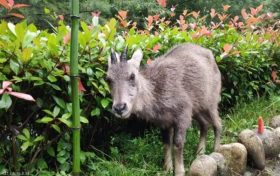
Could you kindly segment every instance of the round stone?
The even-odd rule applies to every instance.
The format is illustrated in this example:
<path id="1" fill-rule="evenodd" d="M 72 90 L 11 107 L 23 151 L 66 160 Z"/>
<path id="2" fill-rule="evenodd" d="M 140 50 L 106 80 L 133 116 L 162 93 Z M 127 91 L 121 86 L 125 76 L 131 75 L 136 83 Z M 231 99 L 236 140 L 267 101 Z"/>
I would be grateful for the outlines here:
<path id="1" fill-rule="evenodd" d="M 274 128 L 280 127 L 280 115 L 273 117 L 270 123 L 270 125 L 273 129 Z"/>
<path id="2" fill-rule="evenodd" d="M 278 134 L 268 129 L 264 129 L 266 130 L 261 134 L 260 134 L 256 132 L 257 136 L 261 139 L 263 144 L 265 153 L 265 157 L 268 158 L 277 157 L 280 152 L 280 138 L 276 135 Z"/>
<path id="3" fill-rule="evenodd" d="M 207 155 L 200 155 L 193 161 L 190 167 L 188 175 L 191 176 L 217 176 L 217 164 L 215 160 L 211 157 Z"/>
<path id="4" fill-rule="evenodd" d="M 257 169 L 262 170 L 265 168 L 265 154 L 264 147 L 261 140 L 256 134 L 254 131 L 248 129 L 244 129 L 239 135 L 239 142 L 243 144 L 246 148 L 248 153 L 248 159 L 252 161 L 252 166 Z"/>
<path id="5" fill-rule="evenodd" d="M 217 152 L 221 153 L 224 157 L 226 161 L 226 165 L 228 166 L 228 170 L 227 175 L 230 176 L 239 176 L 244 174 L 246 170 L 247 158 L 247 151 L 244 145 L 240 143 L 233 143 L 229 144 L 221 145 Z"/>
<path id="6" fill-rule="evenodd" d="M 213 158 L 216 161 L 217 165 L 218 175 L 223 176 L 227 174 L 227 169 L 226 162 L 224 156 L 220 153 L 216 152 L 214 152 L 209 155 L 209 156 Z"/>

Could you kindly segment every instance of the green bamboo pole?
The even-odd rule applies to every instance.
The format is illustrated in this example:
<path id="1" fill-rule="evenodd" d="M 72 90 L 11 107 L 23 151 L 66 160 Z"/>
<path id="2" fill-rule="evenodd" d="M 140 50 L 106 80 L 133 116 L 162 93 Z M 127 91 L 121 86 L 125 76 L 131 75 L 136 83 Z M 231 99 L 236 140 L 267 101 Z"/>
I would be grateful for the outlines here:
<path id="1" fill-rule="evenodd" d="M 79 0 L 71 0 L 71 20 L 72 24 L 71 29 L 71 38 L 70 59 L 70 69 L 71 81 L 72 103 L 72 115 L 73 121 L 72 125 L 73 139 L 72 137 L 73 143 L 73 162 L 72 175 L 77 176 L 81 175 L 80 174 L 80 113 L 79 97 L 78 84 L 78 78 L 79 80 L 78 71 L 78 41 L 79 19 Z"/>

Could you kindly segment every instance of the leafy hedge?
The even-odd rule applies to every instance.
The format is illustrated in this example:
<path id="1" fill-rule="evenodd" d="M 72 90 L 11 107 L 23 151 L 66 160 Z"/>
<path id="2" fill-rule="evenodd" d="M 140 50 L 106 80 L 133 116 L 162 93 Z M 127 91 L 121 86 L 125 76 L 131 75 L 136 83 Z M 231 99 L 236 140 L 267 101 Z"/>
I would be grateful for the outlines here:
<path id="1" fill-rule="evenodd" d="M 81 102 L 81 121 L 86 124 L 82 130 L 82 150 L 87 151 L 93 143 L 109 143 L 107 139 L 103 141 L 93 140 L 97 133 L 107 134 L 115 131 L 116 123 L 110 112 L 111 100 L 109 94 L 109 89 L 104 79 L 106 72 L 109 49 L 113 47 L 118 51 L 122 51 L 125 46 L 129 46 L 129 56 L 136 48 L 141 47 L 144 52 L 144 65 L 149 59 L 153 59 L 162 54 L 175 45 L 184 42 L 193 42 L 211 49 L 215 55 L 223 76 L 223 93 L 221 106 L 225 109 L 231 107 L 238 99 L 250 100 L 255 96 L 274 92 L 278 88 L 271 80 L 270 75 L 273 67 L 279 65 L 279 44 L 280 40 L 279 33 L 270 28 L 261 27 L 260 22 L 270 20 L 269 16 L 243 13 L 243 22 L 236 18 L 222 17 L 227 11 L 209 17 L 219 22 L 208 26 L 205 22 L 205 17 L 201 17 L 195 12 L 181 14 L 176 24 L 170 25 L 170 17 L 148 16 L 145 23 L 146 27 L 142 30 L 137 29 L 132 22 L 127 21 L 127 15 L 126 11 L 120 11 L 118 18 L 109 20 L 104 26 L 93 26 L 81 21 L 81 29 L 79 33 L 79 59 Z M 12 87 L 13 91 L 28 93 L 36 99 L 35 103 L 18 99 L 7 94 L 0 95 L 0 137 L 1 141 L 0 146 L 0 173 L 9 170 L 23 170 L 27 168 L 32 173 L 38 173 L 49 169 L 69 172 L 71 161 L 71 146 L 69 142 L 71 122 L 70 118 L 71 114 L 69 64 L 69 34 L 70 28 L 62 20 L 56 28 L 56 32 L 40 31 L 32 24 L 28 24 L 24 21 L 15 25 L 1 20 L 0 27 L 0 81 L 13 81 Z M 93 153 L 82 152 L 81 158 L 84 163 L 87 158 L 93 157 Z M 105 128 L 109 126 L 115 128 L 110 131 Z"/>

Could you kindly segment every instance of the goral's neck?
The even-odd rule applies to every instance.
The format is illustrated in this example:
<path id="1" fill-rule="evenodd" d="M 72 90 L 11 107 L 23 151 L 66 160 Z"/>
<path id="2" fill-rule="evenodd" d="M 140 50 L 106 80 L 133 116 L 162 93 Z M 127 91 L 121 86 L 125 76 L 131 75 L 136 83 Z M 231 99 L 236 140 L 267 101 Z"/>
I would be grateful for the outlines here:
<path id="1" fill-rule="evenodd" d="M 134 106 L 134 111 L 137 113 L 145 114 L 148 113 L 152 113 L 150 109 L 153 106 L 155 99 L 153 92 L 154 90 L 154 85 L 147 79 L 142 75 L 139 72 L 138 79 L 138 92 Z"/>

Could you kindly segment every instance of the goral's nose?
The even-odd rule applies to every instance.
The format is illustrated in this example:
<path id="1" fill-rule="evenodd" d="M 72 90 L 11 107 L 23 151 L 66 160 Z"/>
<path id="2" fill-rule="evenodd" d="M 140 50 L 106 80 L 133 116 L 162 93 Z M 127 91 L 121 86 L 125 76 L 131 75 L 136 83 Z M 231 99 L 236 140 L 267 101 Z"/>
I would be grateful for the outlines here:
<path id="1" fill-rule="evenodd" d="M 125 111 L 127 107 L 126 103 L 119 103 L 115 105 L 114 104 L 113 109 L 117 114 L 122 115 L 124 111 Z"/>

